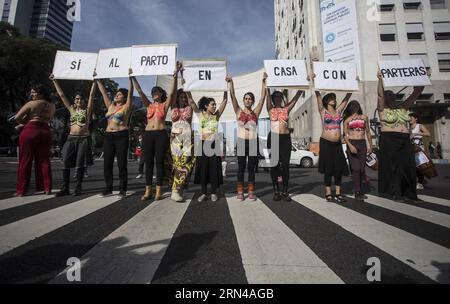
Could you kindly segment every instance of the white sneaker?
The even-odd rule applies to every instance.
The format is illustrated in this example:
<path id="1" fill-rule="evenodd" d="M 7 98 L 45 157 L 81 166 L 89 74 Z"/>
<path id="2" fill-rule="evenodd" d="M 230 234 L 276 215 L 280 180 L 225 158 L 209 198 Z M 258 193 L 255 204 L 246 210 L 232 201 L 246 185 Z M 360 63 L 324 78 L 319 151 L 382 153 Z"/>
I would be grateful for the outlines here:
<path id="1" fill-rule="evenodd" d="M 424 186 L 422 184 L 418 183 L 417 184 L 416 189 L 419 190 L 424 190 Z"/>
<path id="2" fill-rule="evenodd" d="M 217 202 L 218 200 L 218 196 L 214 194 L 212 194 L 211 197 L 211 201 L 213 202 Z"/>
<path id="3" fill-rule="evenodd" d="M 207 200 L 207 196 L 205 194 L 201 195 L 198 199 L 198 202 L 203 202 Z"/>
<path id="4" fill-rule="evenodd" d="M 173 190 L 172 192 L 171 199 L 176 202 L 181 202 L 183 201 L 183 197 L 181 195 L 179 191 Z"/>
<path id="5" fill-rule="evenodd" d="M 136 179 L 140 179 L 144 177 L 142 176 L 144 175 L 140 174 L 136 176 Z"/>

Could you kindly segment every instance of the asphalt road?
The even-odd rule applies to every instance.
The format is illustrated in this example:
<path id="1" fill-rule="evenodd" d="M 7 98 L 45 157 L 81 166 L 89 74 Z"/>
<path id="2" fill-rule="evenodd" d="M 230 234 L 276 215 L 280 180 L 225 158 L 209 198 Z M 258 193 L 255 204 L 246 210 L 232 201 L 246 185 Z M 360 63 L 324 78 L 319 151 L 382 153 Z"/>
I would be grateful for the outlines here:
<path id="1" fill-rule="evenodd" d="M 323 199 L 322 178 L 315 169 L 291 168 L 291 186 L 292 202 L 274 202 L 269 174 L 260 169 L 257 175 L 257 203 L 235 201 L 236 165 L 230 158 L 225 184 L 221 188 L 218 202 L 198 203 L 199 187 L 192 184 L 187 193 L 187 201 L 178 205 L 168 198 L 159 202 L 139 202 L 144 190 L 144 179 L 137 180 L 137 163 L 129 162 L 129 196 L 123 199 L 112 197 L 104 199 L 96 197 L 103 189 L 102 162 L 96 162 L 84 184 L 84 196 L 56 198 L 36 194 L 22 199 L 13 198 L 17 166 L 12 159 L 0 159 L 0 283 L 67 283 L 66 270 L 68 257 L 78 257 L 82 262 L 81 275 L 82 283 L 216 283 L 220 284 L 259 283 L 367 283 L 368 259 L 374 257 L 381 262 L 381 283 L 450 283 L 450 166 L 438 166 L 439 177 L 431 180 L 421 192 L 423 203 L 398 203 L 377 197 L 376 172 L 366 169 L 372 181 L 367 202 L 359 203 L 351 199 L 340 205 L 325 203 Z M 61 164 L 56 160 L 53 164 L 54 189 L 61 185 Z M 345 193 L 351 195 L 351 179 L 345 177 L 343 186 Z"/>

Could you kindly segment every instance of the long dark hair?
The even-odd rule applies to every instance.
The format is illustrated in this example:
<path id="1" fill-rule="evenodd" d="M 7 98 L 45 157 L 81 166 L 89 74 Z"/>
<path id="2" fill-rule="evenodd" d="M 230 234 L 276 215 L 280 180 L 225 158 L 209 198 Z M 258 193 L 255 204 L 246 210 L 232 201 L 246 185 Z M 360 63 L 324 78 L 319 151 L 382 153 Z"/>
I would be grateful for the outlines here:
<path id="1" fill-rule="evenodd" d="M 152 88 L 151 93 L 153 95 L 157 92 L 159 92 L 161 95 L 161 99 L 160 97 L 161 103 L 164 103 L 167 99 L 167 92 L 162 88 L 158 86 L 156 86 Z"/>
<path id="2" fill-rule="evenodd" d="M 362 115 L 363 113 L 360 103 L 356 100 L 353 100 L 349 102 L 343 116 L 344 116 L 344 121 L 349 117 L 353 115 L 354 114 Z"/>
<path id="3" fill-rule="evenodd" d="M 327 109 L 330 101 L 332 99 L 337 100 L 337 97 L 335 93 L 328 93 L 330 94 L 326 94 L 322 99 L 322 101 L 324 109 Z M 334 107 L 335 111 L 336 109 L 336 104 Z"/>
<path id="4" fill-rule="evenodd" d="M 213 98 L 203 97 L 199 100 L 199 106 L 198 104 L 199 109 L 203 112 L 205 112 L 210 103 L 216 101 Z"/>
<path id="5" fill-rule="evenodd" d="M 30 91 L 33 90 L 38 94 L 42 96 L 42 99 L 48 102 L 52 102 L 49 92 L 45 86 L 41 84 L 36 84 L 32 86 Z"/>
<path id="6" fill-rule="evenodd" d="M 279 94 L 281 95 L 282 101 L 282 107 L 285 100 L 285 97 L 283 93 L 280 91 L 274 91 L 271 96 L 271 101 L 273 106 L 275 106 L 275 102 L 274 100 L 276 95 Z"/>
<path id="7" fill-rule="evenodd" d="M 176 97 L 175 106 L 176 108 L 180 108 L 181 106 L 180 101 L 179 103 L 179 99 L 183 93 L 184 94 L 186 95 L 186 92 L 183 92 L 185 91 L 181 88 L 177 90 Z"/>

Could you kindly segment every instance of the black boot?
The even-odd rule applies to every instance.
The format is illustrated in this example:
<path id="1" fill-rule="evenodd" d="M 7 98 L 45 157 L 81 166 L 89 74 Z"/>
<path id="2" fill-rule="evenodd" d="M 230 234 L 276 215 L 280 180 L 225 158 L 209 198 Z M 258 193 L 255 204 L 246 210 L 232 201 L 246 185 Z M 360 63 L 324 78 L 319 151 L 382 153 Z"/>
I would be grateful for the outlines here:
<path id="1" fill-rule="evenodd" d="M 77 171 L 77 182 L 76 187 L 74 191 L 73 196 L 80 196 L 82 193 L 82 188 L 81 186 L 83 181 L 84 173 L 85 172 L 84 168 L 78 168 Z"/>
<path id="2" fill-rule="evenodd" d="M 280 191 L 278 183 L 275 186 L 274 184 L 273 190 L 274 188 L 274 193 L 273 200 L 276 201 L 280 201 L 281 199 Z"/>
<path id="3" fill-rule="evenodd" d="M 288 186 L 284 185 L 283 188 L 283 190 L 282 195 L 281 195 L 284 200 L 284 201 L 288 202 L 292 201 L 292 200 L 288 193 Z"/>
<path id="4" fill-rule="evenodd" d="M 54 196 L 59 197 L 66 196 L 70 194 L 69 186 L 70 182 L 70 169 L 63 169 L 63 184 L 61 189 L 60 192 L 56 193 L 56 195 Z"/>

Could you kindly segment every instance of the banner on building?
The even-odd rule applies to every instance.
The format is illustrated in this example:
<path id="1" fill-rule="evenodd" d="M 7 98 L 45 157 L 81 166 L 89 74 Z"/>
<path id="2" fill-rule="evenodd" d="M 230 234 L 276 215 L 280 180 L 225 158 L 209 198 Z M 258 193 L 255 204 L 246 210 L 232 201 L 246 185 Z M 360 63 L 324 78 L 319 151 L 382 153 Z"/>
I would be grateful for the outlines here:
<path id="1" fill-rule="evenodd" d="M 320 6 L 324 54 L 324 61 L 329 62 L 353 62 L 359 65 L 360 61 L 360 57 L 357 19 L 356 0 L 320 0 Z"/>
<path id="2" fill-rule="evenodd" d="M 187 60 L 183 62 L 183 66 L 184 70 L 183 75 L 185 80 L 184 87 L 184 91 L 207 91 L 211 92 L 222 91 L 220 92 L 227 91 L 227 85 L 226 81 L 227 71 L 226 61 L 221 59 L 198 59 L 194 60 Z"/>
<path id="3" fill-rule="evenodd" d="M 96 53 L 73 52 L 65 51 L 57 51 L 54 64 L 53 70 L 53 74 L 56 79 L 81 80 L 93 80 L 93 73 L 96 66 L 98 54 Z"/>
<path id="4" fill-rule="evenodd" d="M 431 85 L 431 81 L 427 74 L 427 70 L 422 60 L 423 59 L 412 59 L 408 60 L 402 60 L 380 61 L 379 64 L 380 71 L 382 75 L 385 88 L 393 87 L 416 86 L 427 86 Z"/>
<path id="5" fill-rule="evenodd" d="M 132 46 L 132 60 L 131 67 L 133 71 L 133 76 L 156 75 L 172 75 L 176 69 L 176 61 L 177 45 L 141 45 L 141 46 Z"/>
<path id="6" fill-rule="evenodd" d="M 303 60 L 265 60 L 264 62 L 265 70 L 268 76 L 267 81 L 267 87 L 288 88 L 305 88 L 310 86 L 308 79 L 307 81 L 308 76 L 306 66 L 306 62 Z"/>
<path id="7" fill-rule="evenodd" d="M 96 78 L 100 79 L 107 78 L 122 78 L 129 77 L 129 70 L 131 66 L 131 54 L 132 48 L 128 47 L 124 48 L 104 49 L 99 51 L 97 64 L 96 69 L 97 74 Z"/>
<path id="8" fill-rule="evenodd" d="M 319 62 L 314 62 L 313 68 L 316 75 L 315 82 L 315 90 L 334 91 L 359 91 L 359 84 L 357 78 L 357 71 L 356 64 L 352 63 L 341 63 Z"/>

